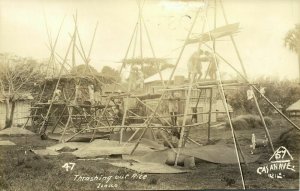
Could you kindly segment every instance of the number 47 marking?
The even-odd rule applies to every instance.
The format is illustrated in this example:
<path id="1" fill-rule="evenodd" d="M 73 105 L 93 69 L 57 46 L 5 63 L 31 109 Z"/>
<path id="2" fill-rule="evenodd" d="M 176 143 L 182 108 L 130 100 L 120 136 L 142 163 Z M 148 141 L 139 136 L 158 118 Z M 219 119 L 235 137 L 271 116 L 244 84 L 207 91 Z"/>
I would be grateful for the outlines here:
<path id="1" fill-rule="evenodd" d="M 70 163 L 66 163 L 61 167 L 64 168 L 66 169 L 66 171 L 73 170 L 73 169 L 76 164 L 77 163 L 68 162 Z"/>

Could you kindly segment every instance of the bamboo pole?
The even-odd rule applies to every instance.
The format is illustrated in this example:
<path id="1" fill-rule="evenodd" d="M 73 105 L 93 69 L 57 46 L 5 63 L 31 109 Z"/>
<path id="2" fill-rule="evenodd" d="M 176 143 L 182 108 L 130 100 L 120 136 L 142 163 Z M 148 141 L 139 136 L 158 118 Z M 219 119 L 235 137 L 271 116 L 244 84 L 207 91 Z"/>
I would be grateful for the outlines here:
<path id="1" fill-rule="evenodd" d="M 73 109 L 68 107 L 67 110 L 68 108 L 69 115 L 66 123 L 64 128 L 63 132 L 59 141 L 60 143 L 63 142 L 63 138 L 65 134 L 71 120 L 71 116 L 72 116 Z"/>
<path id="2" fill-rule="evenodd" d="M 161 134 L 163 138 L 174 152 L 177 153 L 177 152 L 173 146 L 167 138 L 163 133 L 161 133 Z M 160 128 L 160 132 L 162 132 L 162 131 Z"/>
<path id="3" fill-rule="evenodd" d="M 219 54 L 216 52 L 215 54 L 223 61 L 241 77 L 246 83 L 250 84 L 250 86 L 266 100 L 269 105 L 273 108 L 285 119 L 295 128 L 298 130 L 300 130 L 300 127 L 298 126 L 292 121 L 276 107 L 266 96 L 262 94 L 258 88 L 253 84 L 250 83 L 246 77 L 231 64 L 223 57 Z M 207 45 L 204 45 L 210 49 L 213 49 Z"/>
<path id="4" fill-rule="evenodd" d="M 63 19 L 61 23 L 56 37 L 55 40 L 54 44 L 52 44 L 52 41 L 51 36 L 49 32 L 49 28 L 48 27 L 46 17 L 44 13 L 45 25 L 46 29 L 49 43 L 50 49 L 50 56 L 47 66 L 46 72 L 47 72 L 50 64 L 54 61 L 55 61 L 54 56 L 55 58 L 55 51 L 56 47 L 60 34 L 64 21 L 65 17 Z M 45 83 L 42 91 L 39 97 L 38 103 L 39 102 L 40 102 L 43 96 L 44 90 L 45 92 L 46 84 L 47 83 Z M 34 115 L 38 114 L 37 113 L 37 110 L 36 108 Z M 46 125 L 43 122 L 42 126 Z"/>
<path id="5" fill-rule="evenodd" d="M 138 6 L 139 8 L 139 21 L 140 37 L 140 56 L 142 61 L 141 66 L 142 73 L 144 73 L 144 69 L 143 56 L 143 42 L 142 27 L 142 11 L 141 4 L 141 0 L 139 0 Z"/>
<path id="6" fill-rule="evenodd" d="M 124 103 L 124 111 L 122 121 L 122 127 L 125 125 L 125 121 L 127 113 L 128 107 L 128 96 Z M 120 138 L 119 143 L 121 144 L 122 143 L 123 135 L 124 128 L 122 128 L 121 129 L 120 134 Z"/>
<path id="7" fill-rule="evenodd" d="M 141 8 L 139 3 L 139 22 L 138 20 L 140 27 L 140 50 L 141 58 L 143 57 L 142 50 L 142 33 L 141 22 L 140 24 L 141 20 Z M 124 111 L 122 121 L 122 126 L 126 125 L 125 124 L 126 117 L 128 108 L 129 95 L 128 93 L 127 98 L 124 103 Z M 123 135 L 124 128 L 121 128 L 120 133 L 120 138 L 119 142 L 120 144 L 122 143 Z M 131 85 L 132 81 L 130 79 L 128 89 L 127 91 L 130 92 Z M 126 54 L 125 58 L 126 60 L 127 56 Z M 138 34 L 138 30 L 136 30 L 137 32 Z M 143 67 L 142 70 L 143 72 Z M 138 29 L 138 26 L 137 27 Z M 131 69 L 132 71 L 132 68 Z"/>
<path id="8" fill-rule="evenodd" d="M 74 68 L 75 64 L 75 54 L 76 38 L 76 34 L 77 28 L 75 27 L 73 35 L 74 39 L 73 41 L 72 54 L 72 65 Z M 52 129 L 51 133 L 52 132 L 53 133 L 62 117 L 63 117 L 65 109 L 68 107 L 65 105 L 60 116 Z M 75 22 L 78 22 L 77 21 L 77 12 L 76 10 Z M 75 24 L 76 27 L 76 23 Z"/>
<path id="9" fill-rule="evenodd" d="M 139 127 L 137 130 L 136 128 L 136 130 L 132 135 L 127 141 L 124 145 L 124 148 L 126 146 L 128 142 L 129 142 L 133 139 L 140 129 Z"/>
<path id="10" fill-rule="evenodd" d="M 196 111 L 197 111 L 198 105 L 200 101 L 201 95 L 203 91 L 203 89 L 201 89 L 199 93 L 199 94 L 196 105 L 195 106 Z M 185 139 L 184 140 L 183 146 L 184 145 L 185 147 L 186 141 L 187 141 L 189 137 L 190 131 L 191 128 L 189 128 Z M 186 114 L 189 115 L 197 115 L 198 118 L 198 114 L 208 114 L 206 112 L 204 113 L 205 112 L 197 113 L 199 112 L 195 113 L 194 112 L 191 114 Z M 197 124 L 197 121 L 196 122 Z"/>
<path id="11" fill-rule="evenodd" d="M 61 113 L 61 114 L 53 127 L 51 133 L 53 133 L 56 128 L 58 124 L 62 118 L 64 114 L 64 112 L 67 107 L 66 105 L 65 105 Z"/>
<path id="12" fill-rule="evenodd" d="M 240 63 L 244 74 L 247 74 L 245 67 L 243 63 L 243 61 L 238 50 L 235 40 L 233 37 L 233 35 L 230 35 L 230 38 L 232 42 L 237 55 L 238 59 Z M 226 24 L 228 24 L 228 20 L 226 14 L 223 4 L 223 1 L 221 0 L 219 0 L 220 2 L 221 7 L 223 15 L 223 17 L 225 21 Z"/>
<path id="13" fill-rule="evenodd" d="M 74 40 L 72 50 L 72 65 L 73 69 L 75 67 L 76 59 L 75 61 L 76 57 L 75 55 L 76 43 L 76 34 L 77 28 L 75 27 L 73 35 L 74 36 Z M 77 23 L 77 10 L 75 16 L 75 20 Z M 76 27 L 76 22 L 75 25 Z"/>
<path id="14" fill-rule="evenodd" d="M 125 56 L 123 60 L 126 60 L 131 46 L 134 36 L 138 28 L 138 21 L 135 26 L 132 34 L 130 40 L 129 45 L 126 51 Z M 101 114 L 102 117 L 103 115 L 107 110 L 108 107 L 111 100 L 111 97 L 113 96 L 109 96 L 106 105 Z M 124 67 L 125 67 L 125 63 L 123 62 L 119 72 L 119 76 L 121 74 Z M 113 89 L 113 93 L 114 92 L 116 87 L 116 82 Z"/>
<path id="15" fill-rule="evenodd" d="M 199 146 L 203 146 L 203 145 L 197 142 L 189 137 L 186 138 L 186 139 Z"/>
<path id="16" fill-rule="evenodd" d="M 90 61 L 90 56 L 94 41 L 96 32 L 97 31 L 98 23 L 97 21 L 97 23 L 94 32 L 93 36 L 89 50 L 88 56 L 86 56 L 82 43 L 79 33 L 78 27 L 77 24 L 77 14 L 76 12 L 76 17 L 74 16 L 73 15 L 75 27 L 76 34 L 75 31 L 73 37 L 75 38 L 77 36 L 80 43 L 80 48 L 81 46 L 82 55 L 78 49 L 78 51 L 80 54 L 80 56 L 84 56 L 82 58 L 84 61 L 87 67 L 86 69 L 88 68 L 93 77 L 95 77 L 88 65 Z M 62 135 L 60 141 L 64 140 L 63 139 L 63 137 L 69 124 L 72 119 L 73 108 L 71 107 L 72 108 L 68 108 L 69 114 L 68 119 L 66 124 Z M 76 92 L 75 94 L 74 102 L 76 102 L 77 96 Z M 74 47 L 77 47 L 75 43 L 75 46 L 73 43 Z M 81 84 L 81 81 L 79 81 L 79 84 Z M 76 87 L 75 90 L 76 91 Z M 94 134 L 93 135 L 94 137 Z"/>
<path id="17" fill-rule="evenodd" d="M 150 47 L 154 58 L 156 58 L 155 52 L 152 44 L 148 30 L 145 22 L 143 16 L 142 19 L 146 33 Z M 163 86 L 165 87 L 165 85 L 161 72 L 160 68 L 158 63 L 156 63 L 159 75 Z"/>
<path id="18" fill-rule="evenodd" d="M 75 17 L 73 14 L 74 24 L 74 32 L 73 36 L 72 36 L 74 40 L 73 43 L 73 50 L 76 46 L 77 48 L 76 43 L 75 41 L 77 35 L 80 43 L 81 47 L 82 48 L 83 48 L 81 42 L 80 36 L 78 31 L 77 20 L 77 11 Z M 67 106 L 68 112 L 68 118 L 64 128 L 63 132 L 61 136 L 60 141 L 61 143 L 63 140 L 63 138 L 65 134 L 70 122 L 73 122 L 72 118 L 73 114 L 73 107 L 71 107 Z M 75 88 L 74 92 L 75 92 L 74 102 L 76 103 L 77 97 L 77 92 L 76 94 L 77 89 L 76 88 L 77 84 L 75 84 Z M 85 55 L 84 51 L 82 49 L 83 53 L 85 59 L 86 58 Z M 75 50 L 74 50 L 73 55 L 74 57 L 75 55 Z M 74 63 L 73 68 L 76 64 L 74 61 L 73 65 Z M 78 52 L 80 52 L 79 49 Z M 79 84 L 81 83 L 80 81 Z"/>
<path id="19" fill-rule="evenodd" d="M 215 2 L 215 7 L 214 12 L 215 10 L 214 14 L 215 12 L 214 19 L 214 26 L 216 29 L 216 0 Z M 199 103 L 202 92 L 203 89 L 201 89 L 197 102 L 196 107 L 197 108 Z M 206 22 L 204 20 L 202 28 L 202 34 L 204 31 Z M 203 42 L 199 41 L 198 50 L 202 49 L 201 48 L 202 43 Z M 204 79 L 206 79 L 208 74 L 208 71 L 207 69 Z M 187 138 L 188 138 L 190 132 L 190 128 L 187 133 L 186 139 Z M 185 144 L 187 139 L 184 140 L 184 146 Z M 206 15 L 207 13 L 207 8 L 205 13 Z M 215 46 L 215 39 L 214 41 L 214 48 Z M 209 70 L 209 67 L 211 67 L 209 64 L 208 68 Z M 195 82 L 198 83 L 200 82 Z M 209 114 L 211 114 L 210 112 Z"/>
<path id="20" fill-rule="evenodd" d="M 64 59 L 63 64 L 59 72 L 59 76 L 56 86 L 55 85 L 55 89 L 56 91 L 59 85 L 63 69 L 63 65 L 66 63 L 68 55 L 69 55 L 70 50 L 72 43 L 74 39 L 74 36 L 73 36 L 70 42 Z M 44 134 L 46 130 L 45 125 L 46 120 L 48 120 L 49 115 L 53 104 L 55 93 L 54 95 L 54 91 L 51 99 L 51 102 L 46 115 L 45 118 L 45 119 L 42 124 L 40 130 L 40 134 Z"/>
<path id="21" fill-rule="evenodd" d="M 134 36 L 135 36 L 134 39 L 133 47 L 132 54 L 132 58 L 135 58 L 135 55 L 137 43 L 138 31 L 139 30 L 136 30 Z"/>
<path id="22" fill-rule="evenodd" d="M 160 129 L 159 128 L 167 129 L 170 128 L 176 128 L 174 127 L 179 128 L 183 126 L 175 126 L 173 127 L 165 125 L 158 125 L 160 126 L 149 124 L 151 125 L 146 124 L 141 124 L 143 125 L 136 125 L 132 126 L 124 125 L 125 126 L 120 125 L 112 126 L 115 128 L 127 128 L 131 127 L 136 128 L 141 128 L 145 129 L 147 126 L 148 125 L 148 127 Z M 203 123 L 199 123 L 190 125 L 185 125 L 185 127 L 198 127 L 196 126 L 207 124 L 207 122 L 201 122 Z M 94 128 L 89 129 L 91 130 L 100 129 L 105 129 L 110 128 L 104 124 L 102 125 L 104 126 L 98 126 Z"/>
<path id="23" fill-rule="evenodd" d="M 52 40 L 49 30 L 47 23 L 46 17 L 44 14 L 45 24 L 45 25 L 47 33 L 49 44 L 49 45 L 51 49 L 50 58 L 47 65 L 49 66 L 54 59 L 55 57 L 55 51 L 57 44 L 61 31 L 64 21 L 65 17 L 63 19 L 60 25 L 57 35 L 55 39 L 54 44 L 52 44 Z"/>
<path id="24" fill-rule="evenodd" d="M 228 119 L 231 130 L 232 135 L 235 149 L 236 154 L 239 168 L 242 182 L 243 189 L 245 189 L 245 185 L 243 173 L 241 165 L 240 158 L 238 150 L 237 145 L 235 134 L 228 108 L 227 101 L 226 99 L 224 90 L 222 84 L 221 74 L 219 68 L 217 58 L 215 53 L 216 51 L 213 47 L 214 58 L 215 64 L 216 62 L 217 75 L 217 79 L 219 86 L 218 85 L 219 90 L 221 93 L 222 100 L 225 107 L 226 112 Z M 207 19 L 205 16 L 206 24 L 208 27 L 209 25 L 207 21 Z M 210 40 L 212 40 L 210 31 L 209 34 Z"/>
<path id="25" fill-rule="evenodd" d="M 184 46 L 182 48 L 180 52 L 179 56 L 176 61 L 175 67 L 174 67 L 172 72 L 169 78 L 169 80 L 167 84 L 168 87 L 169 85 L 171 80 L 179 63 L 180 60 L 183 53 L 188 40 L 194 26 L 196 22 L 198 16 L 202 8 L 200 7 L 196 13 L 196 15 L 191 27 L 189 31 L 185 40 Z M 157 111 L 160 104 L 165 94 L 165 91 L 164 91 L 160 98 L 156 107 L 153 113 L 150 117 L 148 121 L 149 121 L 146 128 L 144 130 L 142 134 L 138 140 L 138 141 L 135 145 L 131 153 L 132 155 L 139 144 L 140 141 L 146 130 Z"/>
<path id="26" fill-rule="evenodd" d="M 269 131 L 262 113 L 255 94 L 253 94 L 254 101 L 259 114 L 261 120 L 263 124 L 267 137 L 271 148 L 273 152 L 275 152 L 271 137 Z M 238 49 L 236 44 L 232 35 L 230 35 L 230 38 L 233 45 L 238 58 L 243 70 L 244 75 L 248 80 L 248 77 L 242 60 Z M 220 0 L 220 2 L 223 14 L 226 24 L 228 24 L 228 23 L 225 11 L 223 5 L 222 0 Z M 252 86 L 250 86 L 252 91 L 254 91 L 253 90 Z"/>
<path id="27" fill-rule="evenodd" d="M 264 118 L 259 105 L 257 99 L 255 95 L 253 95 L 253 98 L 257 109 L 261 120 L 263 124 L 264 128 L 265 131 L 269 142 L 271 148 L 273 153 L 275 152 L 275 151 L 272 141 L 270 134 L 268 129 Z M 253 90 L 252 86 L 250 86 L 252 91 L 253 91 Z"/>
<path id="28" fill-rule="evenodd" d="M 209 107 L 209 111 L 208 122 L 209 120 L 208 125 L 208 140 L 206 141 L 210 142 L 210 136 L 211 122 L 212 108 L 213 93 L 213 89 L 211 87 L 210 92 L 210 96 L 209 105 L 210 103 Z"/>
<path id="29" fill-rule="evenodd" d="M 97 21 L 94 31 L 92 40 L 90 46 L 88 54 L 88 55 L 87 59 L 88 57 L 87 64 L 89 64 L 91 52 L 94 44 L 96 34 L 99 22 L 98 24 L 98 21 Z"/>
<path id="30" fill-rule="evenodd" d="M 210 89 L 210 98 L 209 105 L 210 103 L 209 108 L 208 125 L 207 134 L 207 142 L 210 142 L 210 135 L 211 123 L 212 105 L 213 93 L 213 89 Z M 214 29 L 216 29 L 217 21 L 217 4 L 216 0 L 214 0 Z M 215 53 L 216 49 L 216 41 L 217 40 L 213 39 L 213 50 Z M 210 69 L 212 63 L 210 61 L 209 67 L 208 65 L 208 70 Z M 208 71 L 207 71 L 206 76 L 208 72 Z M 216 62 L 215 64 L 217 64 Z"/>
<path id="31" fill-rule="evenodd" d="M 104 84 L 96 77 L 95 76 L 93 72 L 92 73 L 90 66 L 89 68 L 90 56 L 91 52 L 94 42 L 96 33 L 98 26 L 98 22 L 97 22 L 95 27 L 92 39 L 89 50 L 88 55 L 86 55 L 86 53 L 83 47 L 81 39 L 79 34 L 79 30 L 76 22 L 75 25 L 75 26 L 77 30 L 77 34 L 80 45 L 81 51 L 77 48 L 77 49 L 80 54 L 80 55 L 82 58 L 86 66 L 85 71 L 86 73 L 86 70 L 89 70 L 90 74 L 94 77 L 95 80 L 101 84 Z"/>
<path id="32" fill-rule="evenodd" d="M 190 107 L 189 102 L 190 104 L 190 99 L 192 87 L 194 77 L 192 74 L 192 77 L 190 79 L 190 85 L 188 90 L 187 99 L 186 99 L 184 115 L 182 125 L 180 136 L 178 147 L 178 151 L 175 159 L 175 163 L 174 166 L 177 166 L 178 159 L 180 154 L 181 148 L 183 145 L 183 141 L 185 130 L 185 128 L 187 117 L 188 108 Z"/>
<path id="33" fill-rule="evenodd" d="M 234 138 L 236 142 L 237 148 L 239 152 L 241 155 L 240 155 L 243 161 L 245 162 L 246 166 L 248 166 L 246 159 L 245 159 L 243 151 L 242 152 L 241 147 L 237 139 L 237 137 L 235 131 L 233 131 L 234 135 Z M 221 96 L 222 93 L 219 88 L 218 89 Z M 224 101 L 223 104 L 224 109 L 226 107 Z M 228 106 L 226 103 L 227 107 L 228 107 Z M 230 117 L 230 114 L 229 115 Z"/>

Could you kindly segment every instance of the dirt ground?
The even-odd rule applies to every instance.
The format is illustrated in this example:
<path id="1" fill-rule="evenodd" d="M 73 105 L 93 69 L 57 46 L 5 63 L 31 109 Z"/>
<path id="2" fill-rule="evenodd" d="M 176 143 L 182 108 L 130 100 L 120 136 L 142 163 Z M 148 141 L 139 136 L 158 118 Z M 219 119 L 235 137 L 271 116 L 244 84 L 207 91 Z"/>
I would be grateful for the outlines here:
<path id="1" fill-rule="evenodd" d="M 142 176 L 137 175 L 137 172 L 123 168 L 114 167 L 107 162 L 120 161 L 119 158 L 99 160 L 80 160 L 69 154 L 65 154 L 57 156 L 52 156 L 40 157 L 31 152 L 30 149 L 41 149 L 57 143 L 55 141 L 47 140 L 41 141 L 39 136 L 1 137 L 1 140 L 9 140 L 15 143 L 15 146 L 0 146 L 0 190 L 60 190 L 168 190 L 215 189 L 242 189 L 241 177 L 239 171 L 238 164 L 215 164 L 203 161 L 196 161 L 196 168 L 187 173 L 177 174 L 145 174 Z M 260 154 L 260 158 L 257 162 L 246 165 L 242 164 L 246 189 L 299 189 L 299 158 L 294 151 L 290 151 L 294 158 L 291 164 L 295 166 L 296 172 L 287 173 L 283 179 L 271 179 L 264 175 L 257 175 L 257 168 L 267 163 L 273 152 L 267 147 L 256 149 L 256 154 Z M 247 129 L 236 131 L 237 137 L 244 153 L 250 152 L 251 134 L 255 133 L 257 137 L 264 137 L 264 129 Z M 232 145 L 231 131 L 227 129 L 212 128 L 211 131 L 211 141 L 217 144 L 225 144 Z M 100 187 L 105 184 L 105 180 L 100 183 L 96 181 L 78 181 L 74 180 L 76 175 L 87 176 L 114 176 L 128 175 L 128 179 L 113 179 L 109 181 L 108 187 Z M 276 140 L 282 132 L 292 127 L 282 120 L 275 119 L 275 124 L 269 129 L 274 143 L 275 149 L 282 145 L 276 145 Z M 201 143 L 205 144 L 207 140 L 207 128 L 203 128 L 192 131 L 192 137 Z M 74 169 L 68 171 L 61 167 L 66 163 L 71 162 L 75 163 Z M 299 119 L 295 124 L 300 124 Z"/>

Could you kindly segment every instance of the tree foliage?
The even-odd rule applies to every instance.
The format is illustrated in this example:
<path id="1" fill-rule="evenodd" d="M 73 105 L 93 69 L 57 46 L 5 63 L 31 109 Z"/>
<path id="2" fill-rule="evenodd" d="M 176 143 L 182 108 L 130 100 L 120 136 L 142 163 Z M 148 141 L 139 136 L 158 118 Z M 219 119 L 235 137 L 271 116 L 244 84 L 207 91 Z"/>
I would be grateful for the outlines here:
<path id="1" fill-rule="evenodd" d="M 284 39 L 284 45 L 290 49 L 292 51 L 296 53 L 298 57 L 299 71 L 299 84 L 300 82 L 300 24 L 297 24 L 294 28 L 288 31 Z"/>
<path id="2" fill-rule="evenodd" d="M 43 64 L 39 63 L 32 59 L 26 58 L 22 58 L 17 56 L 5 54 L 1 54 L 0 67 L 1 68 L 0 73 L 0 88 L 2 97 L 5 99 L 6 107 L 6 128 L 11 127 L 13 120 L 14 110 L 16 101 L 23 98 L 24 94 L 33 92 L 37 84 L 44 80 L 45 74 L 43 71 Z"/>
<path id="3" fill-rule="evenodd" d="M 284 39 L 284 45 L 290 49 L 292 51 L 298 53 L 300 53 L 300 24 L 299 24 L 295 26 L 296 27 L 288 31 Z"/>
<path id="4" fill-rule="evenodd" d="M 15 56 L 8 56 L 1 60 L 0 65 L 1 70 L 0 71 L 1 93 L 5 96 L 9 97 L 11 99 L 17 98 L 17 96 L 23 92 L 31 92 L 34 86 L 38 83 L 44 80 L 45 75 L 43 72 L 43 64 L 39 63 L 35 60 L 26 58 L 22 58 Z"/>
<path id="5" fill-rule="evenodd" d="M 93 67 L 89 65 L 83 64 L 76 66 L 72 68 L 70 72 L 72 74 L 79 75 L 92 74 L 90 75 L 94 74 L 98 74 L 98 71 Z"/>
<path id="6" fill-rule="evenodd" d="M 153 64 L 150 65 L 150 64 L 144 66 L 143 70 L 144 78 L 147 78 L 157 73 L 158 73 L 159 69 L 161 71 L 167 68 L 171 68 L 174 66 L 171 64 L 165 63 L 161 63 L 160 65 L 160 69 L 157 68 L 157 65 Z"/>
<path id="7" fill-rule="evenodd" d="M 104 76 L 110 77 L 114 79 L 116 82 L 120 82 L 121 80 L 121 78 L 119 72 L 115 69 L 108 66 L 104 66 L 101 71 L 101 74 Z"/>
<path id="8" fill-rule="evenodd" d="M 293 103 L 300 99 L 300 86 L 293 81 L 287 80 L 278 80 L 270 78 L 258 78 L 254 82 L 258 88 L 263 87 L 265 88 L 265 96 L 272 102 L 278 102 L 282 106 L 284 110 Z M 233 107 L 234 110 L 243 113 L 257 113 L 257 110 L 253 101 L 247 99 L 247 91 L 250 87 L 240 86 L 242 87 L 237 87 L 237 89 L 233 91 L 227 92 L 227 96 L 229 104 Z M 261 94 L 256 93 L 256 96 L 261 109 L 264 114 L 270 114 L 275 110 L 259 95 Z"/>

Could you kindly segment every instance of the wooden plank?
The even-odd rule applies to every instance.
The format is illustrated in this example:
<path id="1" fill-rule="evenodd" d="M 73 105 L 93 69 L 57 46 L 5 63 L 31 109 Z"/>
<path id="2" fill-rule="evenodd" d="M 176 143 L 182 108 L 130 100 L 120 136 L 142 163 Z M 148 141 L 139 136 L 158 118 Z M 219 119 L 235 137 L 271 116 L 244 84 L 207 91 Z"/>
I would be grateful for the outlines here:
<path id="1" fill-rule="evenodd" d="M 220 27 L 217 28 L 208 32 L 200 34 L 200 35 L 193 37 L 189 39 L 188 40 L 187 44 L 199 43 L 199 41 L 204 43 L 207 42 L 212 41 L 216 39 L 221 38 L 223 37 L 232 35 L 238 32 L 239 32 L 239 23 L 236 23 L 232 24 L 228 24 L 224 26 Z"/>

